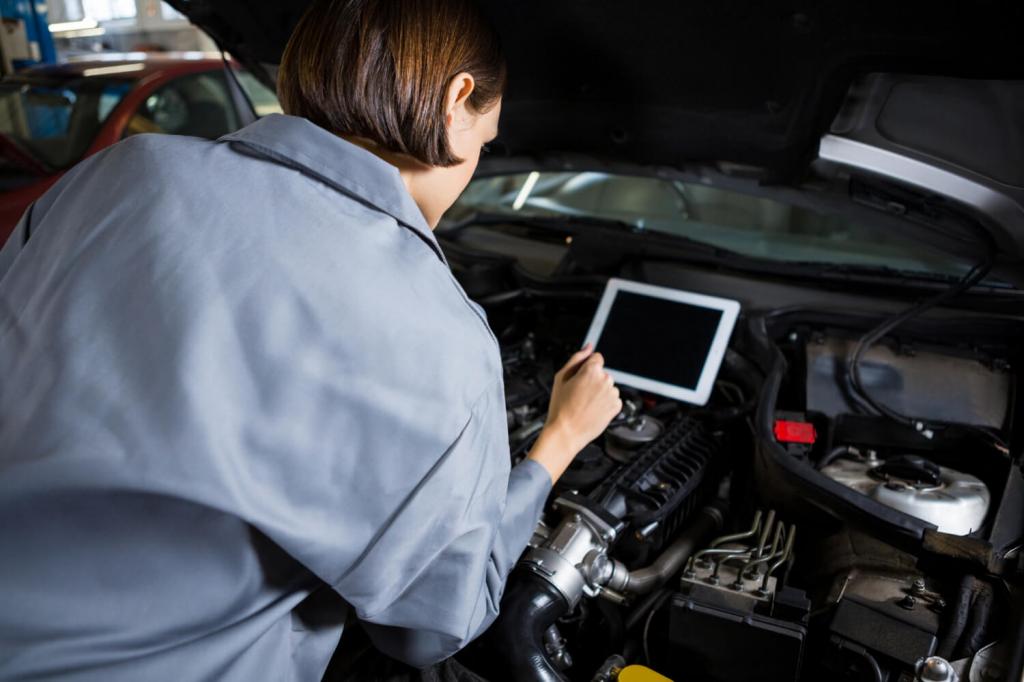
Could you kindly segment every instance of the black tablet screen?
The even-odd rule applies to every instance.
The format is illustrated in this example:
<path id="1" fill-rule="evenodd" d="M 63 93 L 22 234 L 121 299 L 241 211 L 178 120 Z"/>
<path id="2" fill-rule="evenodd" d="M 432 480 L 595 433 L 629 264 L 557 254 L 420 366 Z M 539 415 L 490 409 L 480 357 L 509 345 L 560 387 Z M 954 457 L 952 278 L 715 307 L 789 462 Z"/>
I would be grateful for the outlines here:
<path id="1" fill-rule="evenodd" d="M 723 312 L 718 310 L 621 290 L 615 296 L 602 332 L 595 349 L 605 355 L 605 367 L 688 389 L 696 389 Z"/>

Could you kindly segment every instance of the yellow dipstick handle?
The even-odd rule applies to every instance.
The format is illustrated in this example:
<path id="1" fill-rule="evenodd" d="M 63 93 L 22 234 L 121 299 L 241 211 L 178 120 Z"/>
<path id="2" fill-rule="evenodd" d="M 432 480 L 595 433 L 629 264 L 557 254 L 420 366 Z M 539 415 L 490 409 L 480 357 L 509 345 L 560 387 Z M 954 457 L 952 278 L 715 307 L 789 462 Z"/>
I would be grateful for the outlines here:
<path id="1" fill-rule="evenodd" d="M 638 665 L 631 665 L 622 669 L 619 673 L 618 678 L 618 682 L 672 682 L 670 679 L 644 666 Z"/>

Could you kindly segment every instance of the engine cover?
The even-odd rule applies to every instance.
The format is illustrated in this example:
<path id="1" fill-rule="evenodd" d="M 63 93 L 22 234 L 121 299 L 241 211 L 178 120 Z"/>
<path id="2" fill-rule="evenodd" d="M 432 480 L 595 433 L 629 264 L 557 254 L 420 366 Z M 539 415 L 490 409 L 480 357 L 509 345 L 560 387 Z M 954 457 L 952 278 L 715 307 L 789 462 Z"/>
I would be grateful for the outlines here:
<path id="1" fill-rule="evenodd" d="M 664 536 L 670 536 L 706 498 L 717 483 L 723 447 L 722 436 L 714 432 L 704 421 L 690 417 L 680 417 L 663 430 L 658 424 L 658 437 L 645 447 L 593 496 L 614 516 L 626 521 L 645 536 L 657 529 Z"/>

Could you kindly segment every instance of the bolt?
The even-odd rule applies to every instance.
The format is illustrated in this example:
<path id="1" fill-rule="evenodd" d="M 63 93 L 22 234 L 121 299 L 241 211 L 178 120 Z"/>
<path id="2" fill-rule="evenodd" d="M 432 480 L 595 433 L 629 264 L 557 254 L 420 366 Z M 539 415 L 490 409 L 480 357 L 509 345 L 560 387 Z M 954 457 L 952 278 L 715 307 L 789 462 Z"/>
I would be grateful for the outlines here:
<path id="1" fill-rule="evenodd" d="M 645 541 L 657 530 L 659 523 L 655 521 L 642 528 L 635 531 L 635 537 L 640 541 Z"/>
<path id="2" fill-rule="evenodd" d="M 902 608 L 907 610 L 911 610 L 915 608 L 916 604 L 916 600 L 912 595 L 907 595 L 896 603 Z"/>
<path id="3" fill-rule="evenodd" d="M 920 664 L 919 671 L 919 679 L 925 682 L 948 682 L 954 679 L 954 673 L 949 663 L 945 660 L 937 656 L 933 656 L 926 659 Z"/>
<path id="4" fill-rule="evenodd" d="M 920 595 L 924 593 L 926 589 L 925 581 L 921 578 L 917 578 L 913 580 L 911 590 L 912 594 L 916 595 Z"/>
<path id="5" fill-rule="evenodd" d="M 706 577 L 706 582 L 712 585 L 718 585 L 720 581 L 718 576 L 716 575 L 712 575 L 707 578 Z"/>

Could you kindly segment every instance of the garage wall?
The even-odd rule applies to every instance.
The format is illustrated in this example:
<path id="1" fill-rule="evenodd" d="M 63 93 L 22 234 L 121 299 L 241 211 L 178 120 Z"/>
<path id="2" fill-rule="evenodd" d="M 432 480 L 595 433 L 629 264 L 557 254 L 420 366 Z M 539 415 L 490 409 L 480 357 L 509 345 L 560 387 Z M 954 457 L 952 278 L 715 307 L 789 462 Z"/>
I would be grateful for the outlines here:
<path id="1" fill-rule="evenodd" d="M 215 51 L 217 46 L 206 35 L 192 26 L 175 10 L 160 0 L 49 0 L 49 18 L 60 59 L 96 52 L 120 52 L 142 50 L 185 51 Z"/>

